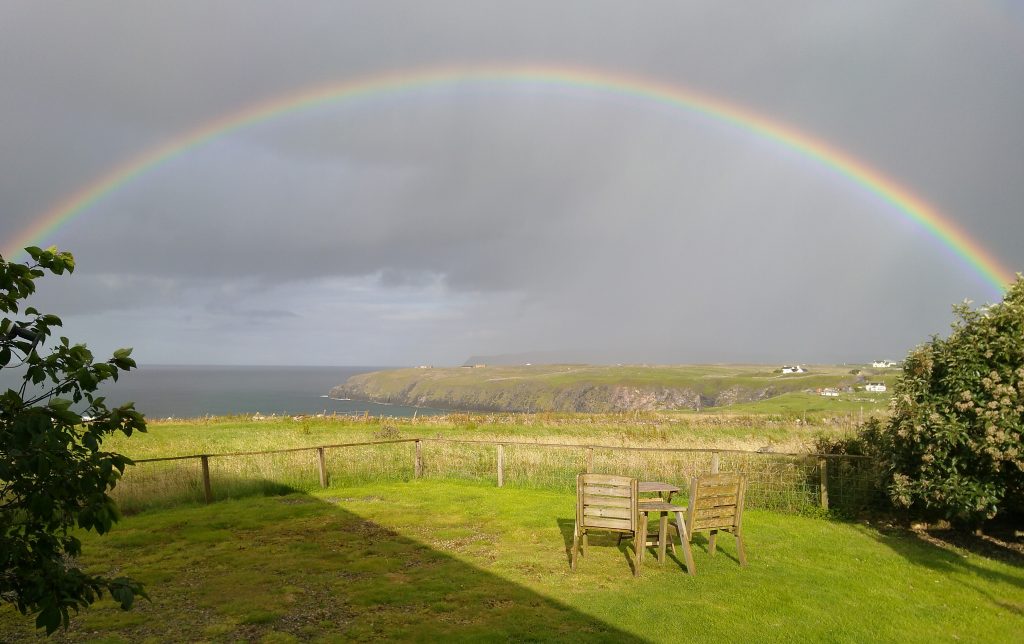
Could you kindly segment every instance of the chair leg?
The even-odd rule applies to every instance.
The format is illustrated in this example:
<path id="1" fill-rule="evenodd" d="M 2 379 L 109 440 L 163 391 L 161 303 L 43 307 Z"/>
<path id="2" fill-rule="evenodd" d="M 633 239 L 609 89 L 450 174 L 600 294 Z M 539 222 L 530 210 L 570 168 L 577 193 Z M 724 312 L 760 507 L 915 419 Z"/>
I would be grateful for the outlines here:
<path id="1" fill-rule="evenodd" d="M 659 563 L 664 563 L 666 551 L 667 529 L 667 512 L 660 512 L 659 527 L 658 559 Z"/>
<path id="2" fill-rule="evenodd" d="M 737 532 L 735 535 L 737 544 L 738 558 L 741 566 L 746 566 L 747 564 L 746 555 L 741 533 Z"/>
<path id="3" fill-rule="evenodd" d="M 711 530 L 709 536 L 709 543 L 708 547 L 709 555 L 714 555 L 716 550 L 716 541 L 718 530 Z"/>
<path id="4" fill-rule="evenodd" d="M 688 574 L 691 576 L 695 576 L 695 568 L 693 560 L 692 551 L 690 545 L 690 537 L 687 531 L 681 512 L 676 512 L 676 525 L 681 542 Z"/>
<path id="5" fill-rule="evenodd" d="M 589 545 L 589 535 L 585 530 L 582 535 L 582 541 L 581 556 L 585 556 L 585 550 Z"/>
<path id="6" fill-rule="evenodd" d="M 574 524 L 574 529 L 573 542 L 571 554 L 571 570 L 576 570 L 577 558 L 580 544 L 579 529 L 578 524 Z"/>
<path id="7" fill-rule="evenodd" d="M 648 545 L 648 532 L 649 516 L 648 512 L 641 510 L 639 513 L 639 524 L 642 529 L 642 544 L 645 549 Z"/>
<path id="8" fill-rule="evenodd" d="M 641 567 L 643 560 L 646 547 L 646 521 L 641 526 L 643 533 L 642 535 L 634 533 L 635 556 L 634 577 L 639 576 Z"/>

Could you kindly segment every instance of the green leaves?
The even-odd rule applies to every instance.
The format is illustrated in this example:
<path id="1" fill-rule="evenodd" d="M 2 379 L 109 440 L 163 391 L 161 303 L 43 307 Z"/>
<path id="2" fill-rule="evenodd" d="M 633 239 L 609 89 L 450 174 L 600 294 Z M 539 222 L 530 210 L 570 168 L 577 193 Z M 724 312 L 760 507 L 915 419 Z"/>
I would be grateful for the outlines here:
<path id="1" fill-rule="evenodd" d="M 966 523 L 988 519 L 1005 510 L 1024 511 L 1024 282 L 1019 275 L 1002 302 L 975 311 L 966 304 L 955 305 L 956 320 L 948 339 L 934 338 L 913 350 L 904 361 L 904 373 L 895 388 L 893 413 L 887 427 L 874 437 L 889 475 L 886 484 L 891 499 L 896 505 Z"/>
<path id="2" fill-rule="evenodd" d="M 128 370 L 137 366 L 134 359 L 130 358 L 132 350 L 131 348 L 122 348 L 115 351 L 113 355 L 112 362 L 117 368 L 124 370 Z"/>
<path id="3" fill-rule="evenodd" d="M 147 597 L 141 586 L 127 578 L 110 579 L 85 573 L 68 562 L 80 553 L 82 543 L 68 532 L 75 528 L 107 533 L 121 516 L 109 494 L 131 461 L 122 455 L 100 451 L 104 438 L 111 433 L 145 431 L 145 419 L 130 403 L 110 410 L 96 392 L 105 380 L 117 380 L 119 373 L 136 367 L 130 349 L 119 349 L 108 361 L 96 363 L 90 349 L 63 336 L 47 353 L 44 345 L 62 320 L 28 306 L 18 318 L 23 301 L 35 292 L 35 282 L 47 272 L 58 275 L 75 270 L 72 255 L 54 248 L 29 247 L 30 264 L 9 263 L 0 257 L 0 311 L 11 315 L 0 320 L 0 368 L 24 367 L 21 391 L 9 389 L 0 394 L 0 512 L 0 601 L 12 602 L 22 614 L 36 613 L 36 625 L 50 633 L 69 622 L 69 611 L 89 606 L 106 590 L 125 609 L 132 607 L 135 596 Z M 89 422 L 85 423 L 76 405 L 85 401 Z"/>

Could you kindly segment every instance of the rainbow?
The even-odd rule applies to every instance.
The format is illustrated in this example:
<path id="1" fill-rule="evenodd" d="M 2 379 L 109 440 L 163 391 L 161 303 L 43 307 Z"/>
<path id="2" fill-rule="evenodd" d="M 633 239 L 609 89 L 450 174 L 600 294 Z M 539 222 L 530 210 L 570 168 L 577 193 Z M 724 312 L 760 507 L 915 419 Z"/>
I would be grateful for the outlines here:
<path id="1" fill-rule="evenodd" d="M 674 85 L 600 71 L 563 67 L 539 66 L 456 66 L 389 73 L 305 90 L 272 99 L 220 117 L 122 163 L 52 207 L 0 249 L 5 257 L 15 257 L 24 246 L 40 243 L 63 224 L 90 209 L 96 203 L 134 179 L 214 139 L 285 114 L 361 98 L 406 94 L 420 89 L 450 85 L 501 83 L 588 90 L 647 101 L 718 121 L 774 143 L 818 163 L 890 205 L 894 212 L 916 223 L 1001 293 L 1013 279 L 1013 274 L 952 221 L 908 189 L 863 162 L 803 132 L 726 101 Z"/>

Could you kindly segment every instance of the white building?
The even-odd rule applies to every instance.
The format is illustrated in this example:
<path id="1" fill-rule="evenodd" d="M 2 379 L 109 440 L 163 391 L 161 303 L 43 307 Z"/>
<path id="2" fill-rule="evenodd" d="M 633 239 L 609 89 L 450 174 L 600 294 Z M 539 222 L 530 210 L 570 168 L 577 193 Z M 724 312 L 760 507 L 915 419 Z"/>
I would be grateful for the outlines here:
<path id="1" fill-rule="evenodd" d="M 869 392 L 879 392 L 879 393 L 887 391 L 887 387 L 885 383 L 869 383 L 865 386 L 865 390 Z"/>
<path id="2" fill-rule="evenodd" d="M 805 373 L 806 370 L 799 365 L 791 366 L 786 365 L 781 368 L 781 373 L 785 374 L 794 373 Z"/>
<path id="3" fill-rule="evenodd" d="M 827 397 L 838 397 L 840 392 L 833 388 L 828 388 L 821 390 L 820 395 Z"/>
<path id="4" fill-rule="evenodd" d="M 888 360 L 878 360 L 872 362 L 872 367 L 877 368 L 891 368 L 896 366 L 896 362 Z"/>

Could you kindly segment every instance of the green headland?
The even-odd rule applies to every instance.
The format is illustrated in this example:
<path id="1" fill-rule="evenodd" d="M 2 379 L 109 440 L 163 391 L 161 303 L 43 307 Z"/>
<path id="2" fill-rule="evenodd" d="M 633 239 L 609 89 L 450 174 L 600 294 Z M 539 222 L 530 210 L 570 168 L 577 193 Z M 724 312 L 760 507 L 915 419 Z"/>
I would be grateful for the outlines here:
<path id="1" fill-rule="evenodd" d="M 865 391 L 868 383 L 884 383 L 890 391 L 899 370 L 858 365 L 802 365 L 803 372 L 783 373 L 782 366 L 762 365 L 559 365 L 490 366 L 484 365 L 444 368 L 428 366 L 372 372 L 355 376 L 331 390 L 331 397 L 458 410 L 528 412 L 700 411 L 704 409 L 778 412 L 813 409 L 841 411 L 884 408 L 889 393 Z"/>

